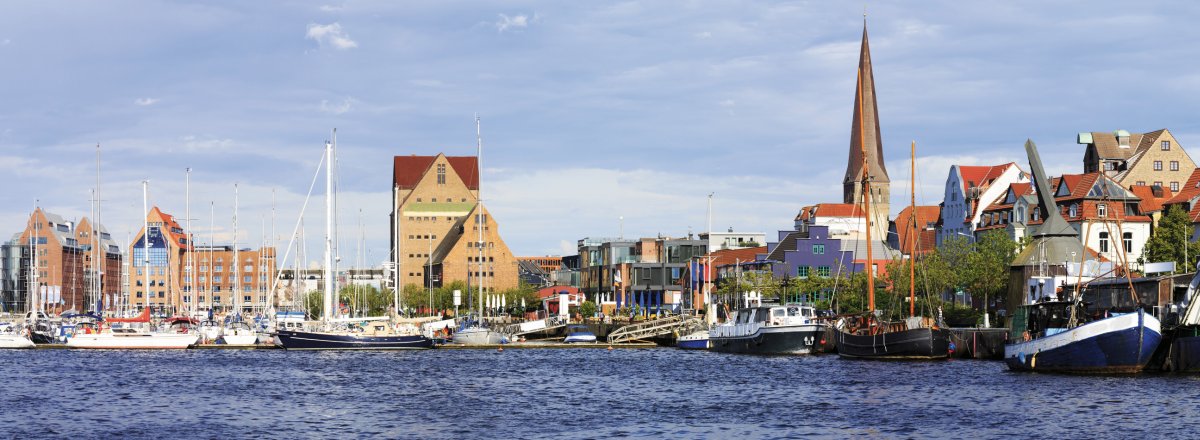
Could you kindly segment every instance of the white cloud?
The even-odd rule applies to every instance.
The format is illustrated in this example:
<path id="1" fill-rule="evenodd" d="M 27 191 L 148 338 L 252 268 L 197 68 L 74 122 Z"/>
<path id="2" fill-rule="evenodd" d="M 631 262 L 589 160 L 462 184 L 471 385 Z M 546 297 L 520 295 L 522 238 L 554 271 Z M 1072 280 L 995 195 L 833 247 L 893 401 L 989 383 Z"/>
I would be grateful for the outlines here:
<path id="1" fill-rule="evenodd" d="M 8 38 L 4 39 L 0 43 L 0 44 L 5 45 L 7 45 L 11 44 L 11 39 L 6 39 Z"/>
<path id="2" fill-rule="evenodd" d="M 135 104 L 139 106 L 149 106 L 157 103 L 160 100 L 157 98 L 143 97 L 145 98 L 139 98 L 135 100 Z"/>
<path id="3" fill-rule="evenodd" d="M 343 10 L 345 6 L 335 5 L 322 5 L 318 9 L 324 12 L 339 12 Z"/>
<path id="4" fill-rule="evenodd" d="M 511 17 L 505 14 L 498 14 L 500 18 L 497 22 L 494 23 L 499 32 L 504 32 L 511 29 L 527 28 L 530 24 L 535 23 L 539 20 L 539 16 L 535 13 L 532 17 L 522 14 L 516 15 Z"/>
<path id="5" fill-rule="evenodd" d="M 359 45 L 349 37 L 343 30 L 340 23 L 336 22 L 331 24 L 325 25 L 312 23 L 308 25 L 306 38 L 314 40 L 322 47 L 328 46 L 338 50 L 345 50 L 357 47 Z"/>
<path id="6" fill-rule="evenodd" d="M 327 100 L 322 100 L 320 107 L 321 111 L 337 115 L 343 114 L 351 110 L 355 99 L 346 96 L 341 103 L 332 103 Z"/>

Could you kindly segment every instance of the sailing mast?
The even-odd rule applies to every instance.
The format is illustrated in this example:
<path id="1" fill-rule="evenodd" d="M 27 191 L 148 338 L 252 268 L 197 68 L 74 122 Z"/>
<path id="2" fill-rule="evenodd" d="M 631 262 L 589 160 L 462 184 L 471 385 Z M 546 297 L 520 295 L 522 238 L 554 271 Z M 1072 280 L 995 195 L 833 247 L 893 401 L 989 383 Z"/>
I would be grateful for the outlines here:
<path id="1" fill-rule="evenodd" d="M 195 280 L 196 274 L 194 257 L 194 245 L 192 235 L 192 231 L 190 211 L 190 176 L 191 168 L 187 166 L 185 181 L 185 214 L 187 245 L 185 262 L 187 266 L 186 277 L 188 281 L 186 308 L 188 318 L 192 318 L 193 305 L 196 304 L 195 289 Z"/>
<path id="2" fill-rule="evenodd" d="M 392 217 L 393 223 L 393 276 L 394 280 L 393 297 L 393 307 L 397 317 L 401 316 L 400 296 L 399 294 L 401 286 L 400 275 L 400 238 L 400 226 L 399 197 L 399 188 L 398 184 L 394 184 L 393 193 L 393 213 Z"/>
<path id="3" fill-rule="evenodd" d="M 871 193 L 869 174 L 870 167 L 868 162 L 865 138 L 865 122 L 862 117 L 863 94 L 862 87 L 862 71 L 861 66 L 858 71 L 857 90 L 859 109 L 860 139 L 864 140 L 859 144 L 862 151 L 862 176 L 861 194 L 863 198 L 866 236 L 866 248 L 867 260 L 864 266 L 867 273 L 868 292 L 868 313 L 874 313 L 875 307 L 874 287 L 873 258 L 871 235 L 872 224 Z"/>
<path id="4" fill-rule="evenodd" d="M 915 140 L 913 140 L 911 145 L 910 156 L 910 212 L 911 232 L 909 241 L 910 249 L 909 255 L 910 263 L 910 317 L 915 316 L 915 272 L 916 244 L 918 237 L 915 198 Z"/>
<path id="5" fill-rule="evenodd" d="M 231 272 L 233 273 L 233 288 L 231 294 L 232 298 L 233 312 L 236 317 L 240 317 L 241 311 L 239 297 L 241 293 L 240 287 L 239 258 L 237 239 L 238 226 L 237 222 L 238 200 L 238 184 L 234 183 L 235 194 L 233 220 L 233 235 L 232 242 L 233 252 Z"/>
<path id="6" fill-rule="evenodd" d="M 150 282 L 149 278 L 150 272 L 150 243 L 149 223 L 148 218 L 149 214 L 148 205 L 148 180 L 142 180 L 143 192 L 144 227 L 143 242 L 144 256 L 143 261 L 144 282 L 143 289 L 144 307 L 148 309 L 150 307 L 149 296 L 149 291 Z"/>
<path id="7" fill-rule="evenodd" d="M 482 143 L 480 121 L 478 114 L 476 114 L 477 142 L 477 164 L 476 168 L 477 176 L 477 194 L 478 202 L 476 216 L 476 227 L 478 231 L 478 241 L 477 245 L 478 253 L 478 270 L 477 274 L 478 294 L 479 307 L 482 315 L 483 307 L 483 276 L 484 272 L 483 261 L 483 248 L 484 244 L 483 233 L 484 226 L 483 221 L 484 200 L 482 196 Z"/>
<path id="8" fill-rule="evenodd" d="M 333 197 L 332 160 L 334 143 L 326 141 L 326 230 L 324 246 L 324 267 L 323 271 L 324 303 L 322 318 L 327 328 L 332 317 L 334 283 L 332 270 L 333 258 L 332 242 L 333 238 Z"/>

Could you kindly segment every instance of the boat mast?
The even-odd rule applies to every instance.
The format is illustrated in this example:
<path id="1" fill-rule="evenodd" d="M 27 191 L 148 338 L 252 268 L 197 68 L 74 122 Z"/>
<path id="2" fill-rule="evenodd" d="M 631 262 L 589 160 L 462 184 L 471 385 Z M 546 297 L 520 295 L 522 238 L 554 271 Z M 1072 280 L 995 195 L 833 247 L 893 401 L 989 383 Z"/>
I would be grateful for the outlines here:
<path id="1" fill-rule="evenodd" d="M 483 233 L 484 226 L 483 219 L 484 200 L 482 196 L 482 144 L 480 118 L 476 113 L 477 143 L 477 164 L 476 168 L 477 176 L 477 194 L 478 202 L 476 216 L 476 227 L 478 231 L 478 241 L 477 245 L 478 255 L 478 270 L 477 274 L 478 294 L 479 307 L 482 315 L 483 305 L 483 248 L 484 244 Z"/>
<path id="2" fill-rule="evenodd" d="M 101 277 L 104 269 L 105 257 L 101 242 L 100 221 L 100 144 L 96 145 L 96 184 L 93 194 L 94 206 L 92 226 L 92 242 L 94 250 L 92 264 L 93 286 L 93 291 L 95 295 L 93 306 L 95 312 L 99 315 L 103 302 L 102 281 Z"/>
<path id="3" fill-rule="evenodd" d="M 144 220 L 144 227 L 143 242 L 144 256 L 143 260 L 144 284 L 143 289 L 144 307 L 148 309 L 150 307 L 149 294 L 150 279 L 149 281 L 150 269 L 149 265 L 150 259 L 150 246 L 149 225 L 148 218 L 149 214 L 148 205 L 148 180 L 142 180 L 143 192 L 143 209 L 145 213 Z"/>
<path id="4" fill-rule="evenodd" d="M 393 297 L 393 306 L 397 317 L 401 316 L 400 297 L 399 293 L 401 288 L 400 273 L 400 227 L 399 196 L 399 189 L 398 184 L 394 184 L 393 193 L 393 213 L 392 217 L 393 223 L 393 276 L 394 280 Z"/>
<path id="5" fill-rule="evenodd" d="M 323 276 L 324 298 L 323 319 L 327 327 L 332 316 L 333 298 L 333 290 L 334 286 L 332 269 L 333 261 L 332 247 L 333 221 L 333 192 L 332 170 L 333 142 L 326 141 L 326 230 L 324 248 L 324 265 Z"/>
<path id="6" fill-rule="evenodd" d="M 187 166 L 185 181 L 185 216 L 187 244 L 188 249 L 185 249 L 186 255 L 185 261 L 187 266 L 186 277 L 188 281 L 187 295 L 189 300 L 186 304 L 189 320 L 191 317 L 195 301 L 195 286 L 194 282 L 196 275 L 193 252 L 194 246 L 192 242 L 192 231 L 190 211 L 190 175 L 191 169 Z"/>
<path id="7" fill-rule="evenodd" d="M 37 269 L 38 265 L 37 250 L 36 244 L 38 239 L 37 232 L 40 228 L 41 222 L 37 220 L 37 213 L 40 208 L 40 201 L 35 200 L 35 210 L 30 219 L 31 226 L 29 236 L 30 251 L 29 266 L 29 278 L 27 282 L 27 310 L 35 328 L 40 308 L 39 303 L 40 303 L 37 282 Z"/>
<path id="8" fill-rule="evenodd" d="M 239 264 L 239 255 L 237 241 L 238 223 L 237 225 L 238 203 L 238 183 L 234 184 L 235 199 L 233 217 L 233 236 L 232 240 L 233 254 L 231 271 L 233 272 L 233 291 L 231 292 L 233 309 L 235 316 L 240 317 L 241 311 L 239 297 L 240 293 Z"/>
<path id="9" fill-rule="evenodd" d="M 918 237 L 915 198 L 915 141 L 913 139 L 910 154 L 910 222 L 911 220 L 910 249 L 909 255 L 910 261 L 910 317 L 915 316 L 915 271 L 916 245 Z"/>
<path id="10" fill-rule="evenodd" d="M 858 73 L 857 89 L 859 108 L 860 139 L 864 139 L 860 144 L 862 152 L 862 177 L 861 193 L 863 198 L 866 236 L 866 248 L 867 260 L 864 266 L 867 274 L 868 293 L 868 313 L 875 313 L 873 258 L 871 235 L 872 224 L 871 191 L 869 173 L 870 167 L 868 162 L 865 138 L 865 122 L 862 118 L 862 100 L 863 96 L 862 89 L 862 71 L 861 66 Z"/>

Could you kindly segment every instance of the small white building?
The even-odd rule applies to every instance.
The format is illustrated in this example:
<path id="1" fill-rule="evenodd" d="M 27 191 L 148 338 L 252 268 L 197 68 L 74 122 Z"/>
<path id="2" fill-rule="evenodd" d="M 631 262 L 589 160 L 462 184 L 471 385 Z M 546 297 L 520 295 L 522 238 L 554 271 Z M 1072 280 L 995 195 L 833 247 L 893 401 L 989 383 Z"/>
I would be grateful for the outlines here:
<path id="1" fill-rule="evenodd" d="M 699 233 L 700 240 L 708 240 L 708 254 L 718 250 L 739 249 L 757 247 L 765 245 L 766 241 L 765 233 L 759 232 L 735 232 L 731 226 L 726 232 Z"/>
<path id="2" fill-rule="evenodd" d="M 937 237 L 938 244 L 954 236 L 966 236 L 972 238 L 979 224 L 982 211 L 1002 197 L 1012 183 L 1026 183 L 1030 181 L 1028 173 L 1024 172 L 1014 162 L 991 166 L 978 166 L 952 165 L 946 182 Z"/>

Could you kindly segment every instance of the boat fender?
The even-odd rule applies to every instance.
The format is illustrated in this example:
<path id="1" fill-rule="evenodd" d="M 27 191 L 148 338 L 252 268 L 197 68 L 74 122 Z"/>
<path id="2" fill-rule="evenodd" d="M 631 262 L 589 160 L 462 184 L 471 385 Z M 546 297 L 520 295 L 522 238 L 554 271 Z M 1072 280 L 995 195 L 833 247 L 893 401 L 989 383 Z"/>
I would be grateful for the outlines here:
<path id="1" fill-rule="evenodd" d="M 826 341 L 823 337 L 820 341 L 820 345 L 822 346 L 826 345 Z"/>
<path id="2" fill-rule="evenodd" d="M 612 351 L 613 349 L 612 345 L 609 345 L 607 348 L 608 351 Z"/>
<path id="3" fill-rule="evenodd" d="M 948 353 L 953 354 L 955 351 L 956 347 L 955 343 L 951 341 L 948 345 Z"/>

